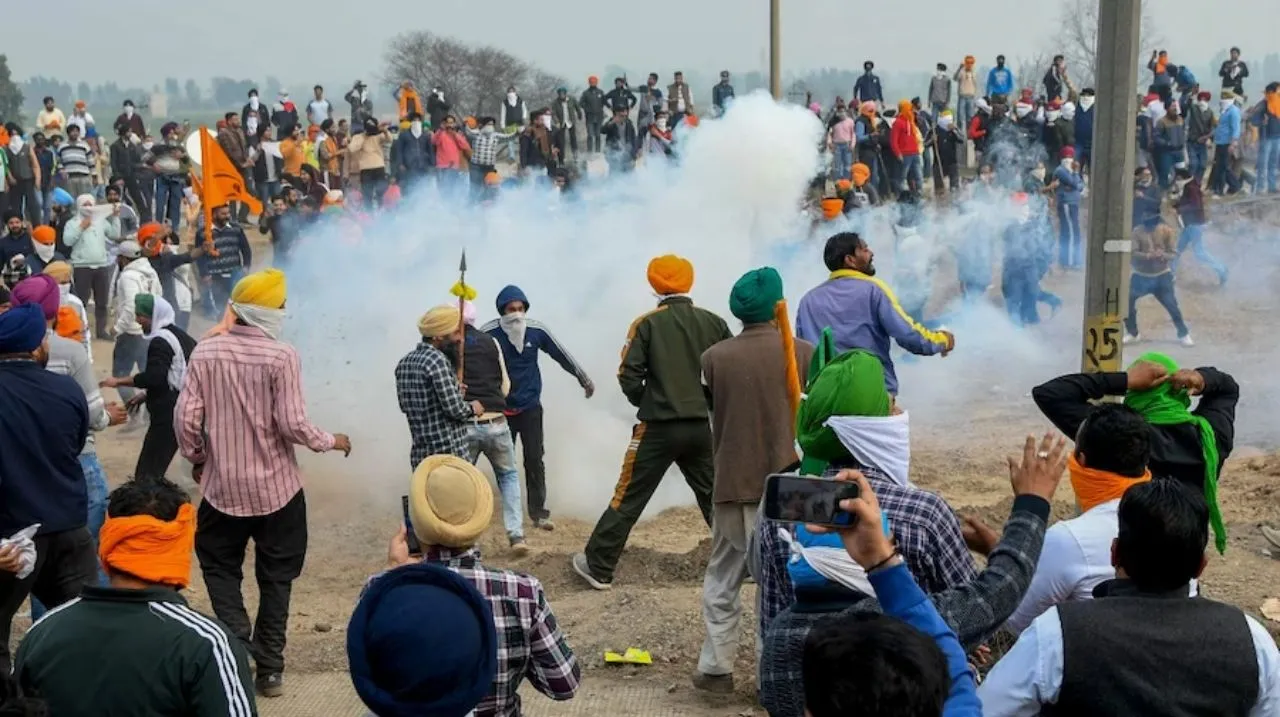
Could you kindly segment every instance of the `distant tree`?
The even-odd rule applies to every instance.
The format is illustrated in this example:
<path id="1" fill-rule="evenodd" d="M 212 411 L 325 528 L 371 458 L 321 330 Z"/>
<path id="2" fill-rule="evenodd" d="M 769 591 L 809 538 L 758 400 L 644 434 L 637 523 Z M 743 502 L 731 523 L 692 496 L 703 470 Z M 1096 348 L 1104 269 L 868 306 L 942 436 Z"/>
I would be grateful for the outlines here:
<path id="1" fill-rule="evenodd" d="M 213 100 L 220 110 L 228 111 L 242 105 L 250 89 L 256 86 L 252 80 L 236 80 L 226 77 L 214 77 L 211 83 Z"/>
<path id="2" fill-rule="evenodd" d="M 75 100 L 83 100 L 87 103 L 92 101 L 93 93 L 91 86 L 86 81 L 81 81 L 76 85 L 75 96 Z"/>
<path id="3" fill-rule="evenodd" d="M 1068 72 L 1077 86 L 1082 89 L 1095 83 L 1097 74 L 1097 45 L 1099 0 L 1066 0 L 1060 5 L 1059 26 L 1062 45 L 1061 52 L 1068 62 Z M 1161 49 L 1164 42 L 1153 17 L 1144 6 L 1141 18 L 1141 33 L 1137 58 L 1140 62 L 1139 85 L 1145 87 L 1148 81 L 1142 74 L 1151 50 Z M 1180 60 L 1175 56 L 1171 58 L 1176 64 Z M 1046 67 L 1039 70 L 1042 75 Z"/>
<path id="4" fill-rule="evenodd" d="M 12 121 L 21 123 L 23 117 L 22 113 L 23 95 L 21 89 L 12 81 L 10 69 L 7 64 L 7 56 L 0 53 L 0 117 L 5 121 Z"/>
<path id="5" fill-rule="evenodd" d="M 1017 84 L 1015 88 L 1015 95 L 1024 88 L 1031 88 L 1035 97 L 1045 93 L 1043 82 L 1044 77 L 1052 62 L 1053 56 L 1049 51 L 1041 50 L 1033 54 L 1026 56 L 1017 56 L 1010 67 L 1014 71 Z M 1068 66 L 1068 76 L 1072 75 L 1070 66 Z M 1076 81 L 1073 76 L 1071 82 L 1075 85 Z M 1016 98 L 1010 98 L 1011 103 Z M 1083 89 L 1082 85 L 1076 89 Z"/>
<path id="6" fill-rule="evenodd" d="M 384 68 L 381 81 L 388 90 L 393 90 L 406 80 L 412 80 L 421 93 L 432 87 L 440 87 L 457 114 L 495 114 L 508 86 L 515 85 L 532 109 L 540 103 L 549 102 L 557 86 L 568 84 L 562 78 L 532 66 L 500 49 L 484 46 L 471 46 L 452 38 L 434 35 L 423 30 L 398 35 L 391 42 L 384 56 Z"/>
<path id="7" fill-rule="evenodd" d="M 176 102 L 180 100 L 181 90 L 180 84 L 177 78 L 169 77 L 164 80 L 164 91 L 168 98 L 169 102 Z"/>
<path id="8" fill-rule="evenodd" d="M 276 76 L 267 76 L 265 83 L 260 89 L 260 97 L 269 103 L 274 101 L 274 99 L 282 88 L 282 83 Z"/>
<path id="9" fill-rule="evenodd" d="M 187 105 L 192 109 L 200 108 L 203 103 L 203 95 L 199 84 L 193 79 L 188 79 L 184 86 Z"/>

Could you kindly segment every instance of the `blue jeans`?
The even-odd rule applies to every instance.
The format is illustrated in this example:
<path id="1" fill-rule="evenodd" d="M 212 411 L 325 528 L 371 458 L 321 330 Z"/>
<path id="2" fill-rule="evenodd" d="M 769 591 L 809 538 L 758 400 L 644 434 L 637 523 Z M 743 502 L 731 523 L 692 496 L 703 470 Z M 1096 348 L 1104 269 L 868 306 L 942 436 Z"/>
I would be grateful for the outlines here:
<path id="1" fill-rule="evenodd" d="M 514 443 L 505 418 L 488 423 L 471 422 L 468 426 L 466 441 L 470 461 L 475 463 L 482 453 L 488 459 L 494 471 L 501 496 L 504 527 L 510 542 L 523 538 L 523 510 L 520 478 L 516 463 Z"/>
<path id="2" fill-rule="evenodd" d="M 170 224 L 174 233 L 178 233 L 181 216 L 181 204 L 183 197 L 183 186 L 181 181 L 173 181 L 159 176 L 156 181 L 156 193 L 155 197 L 156 213 L 156 220 L 162 222 L 167 220 Z"/>
<path id="3" fill-rule="evenodd" d="M 1196 182 L 1202 182 L 1204 178 L 1208 165 L 1208 147 L 1202 143 L 1197 142 L 1187 144 L 1188 162 L 1188 168 Z"/>
<path id="4" fill-rule="evenodd" d="M 79 459 L 86 483 L 87 497 L 87 523 L 86 528 L 92 537 L 96 555 L 100 531 L 106 517 L 108 490 L 106 474 L 96 454 L 82 454 Z M 45 606 L 32 595 L 31 602 L 32 621 L 37 620 L 47 612 Z M 109 582 L 99 561 L 97 568 L 97 581 L 99 586 L 106 586 Z"/>
<path id="5" fill-rule="evenodd" d="M 133 376 L 135 368 L 140 372 L 145 370 L 149 342 L 143 335 L 127 334 L 121 334 L 116 337 L 112 357 L 112 377 L 122 378 Z M 117 390 L 122 401 L 127 402 L 138 390 L 131 387 L 121 387 Z"/>
<path id="6" fill-rule="evenodd" d="M 975 97 L 968 97 L 960 96 L 957 101 L 957 120 L 961 122 L 960 125 L 967 136 L 969 125 L 975 112 Z"/>
<path id="7" fill-rule="evenodd" d="M 1280 137 L 1274 137 L 1259 141 L 1256 167 L 1255 194 L 1266 191 L 1273 192 L 1280 191 L 1280 141 Z"/>
<path id="8" fill-rule="evenodd" d="M 1154 160 L 1157 180 L 1161 189 L 1168 190 L 1172 184 L 1175 165 L 1181 156 L 1181 154 L 1172 150 L 1156 150 L 1154 154 Z"/>
<path id="9" fill-rule="evenodd" d="M 258 196 L 264 207 L 269 207 L 274 196 L 280 192 L 281 184 L 279 181 L 269 182 L 264 181 L 257 184 L 255 188 L 258 190 Z"/>
<path id="10" fill-rule="evenodd" d="M 1039 286 L 1039 272 L 1033 261 L 1005 259 L 1002 269 L 1002 291 L 1006 309 L 1012 321 L 1018 325 L 1034 325 L 1039 323 L 1037 303 L 1041 293 Z"/>
<path id="11" fill-rule="evenodd" d="M 909 189 L 919 192 L 923 183 L 922 160 L 921 155 L 909 155 L 903 157 L 901 161 L 900 168 L 901 175 L 896 189 L 900 190 Z M 914 185 L 911 183 L 914 179 Z"/>
<path id="12" fill-rule="evenodd" d="M 1177 249 L 1179 257 L 1186 248 L 1191 247 L 1197 259 L 1210 268 L 1217 274 L 1221 283 L 1225 284 L 1228 274 L 1227 267 L 1209 253 L 1203 242 L 1203 235 L 1204 225 L 1186 225 L 1179 238 Z M 1172 263 L 1173 271 L 1177 271 L 1178 258 L 1175 258 Z"/>
<path id="13" fill-rule="evenodd" d="M 1189 332 L 1179 308 L 1174 289 L 1174 275 L 1172 271 L 1156 276 L 1148 276 L 1135 273 L 1130 278 L 1129 314 L 1125 319 L 1126 332 L 1134 336 L 1138 335 L 1136 300 L 1149 295 L 1153 296 L 1167 310 L 1176 329 L 1178 338 L 1186 336 Z"/>
<path id="14" fill-rule="evenodd" d="M 834 148 L 834 156 L 833 160 L 834 166 L 834 176 L 837 181 L 841 179 L 851 179 L 851 169 L 853 162 L 853 149 L 851 144 L 847 143 L 835 143 Z"/>
<path id="15" fill-rule="evenodd" d="M 1079 205 L 1060 201 L 1057 204 L 1057 213 L 1059 224 L 1059 266 L 1063 268 L 1079 268 L 1082 263 L 1082 236 L 1079 217 Z"/>

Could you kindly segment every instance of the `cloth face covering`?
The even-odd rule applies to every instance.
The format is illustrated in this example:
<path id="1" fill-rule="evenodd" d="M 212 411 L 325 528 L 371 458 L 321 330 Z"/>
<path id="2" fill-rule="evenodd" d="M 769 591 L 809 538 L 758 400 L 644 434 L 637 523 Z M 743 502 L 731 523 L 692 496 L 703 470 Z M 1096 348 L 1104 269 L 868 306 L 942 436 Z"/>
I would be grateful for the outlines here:
<path id="1" fill-rule="evenodd" d="M 499 322 L 502 329 L 517 353 L 522 353 L 525 344 L 526 324 L 526 318 L 525 313 L 516 311 L 507 313 L 500 317 Z"/>

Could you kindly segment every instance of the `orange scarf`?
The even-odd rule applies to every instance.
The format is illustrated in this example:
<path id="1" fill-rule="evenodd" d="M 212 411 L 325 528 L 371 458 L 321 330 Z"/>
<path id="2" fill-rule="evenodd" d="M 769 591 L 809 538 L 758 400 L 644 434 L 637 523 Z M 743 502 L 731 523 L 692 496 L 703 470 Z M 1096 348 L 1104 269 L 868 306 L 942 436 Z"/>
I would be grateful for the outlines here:
<path id="1" fill-rule="evenodd" d="M 1086 467 L 1079 464 L 1073 454 L 1069 459 L 1068 468 L 1071 483 L 1082 512 L 1086 512 L 1099 505 L 1121 498 L 1131 486 L 1150 481 L 1152 477 L 1149 469 L 1140 477 L 1129 477 Z"/>
<path id="2" fill-rule="evenodd" d="M 1276 117 L 1280 117 L 1280 90 L 1266 95 L 1266 101 L 1267 111 L 1272 115 Z"/>
<path id="3" fill-rule="evenodd" d="M 411 113 L 423 114 L 422 107 L 419 96 L 415 90 L 406 88 L 401 88 L 399 98 L 399 119 L 407 119 Z"/>
<path id="4" fill-rule="evenodd" d="M 151 516 L 141 515 L 106 519 L 99 534 L 99 558 L 105 567 L 119 571 L 147 582 L 172 586 L 181 589 L 189 584 L 196 523 L 196 510 L 190 503 L 181 506 L 175 521 L 166 522 Z"/>

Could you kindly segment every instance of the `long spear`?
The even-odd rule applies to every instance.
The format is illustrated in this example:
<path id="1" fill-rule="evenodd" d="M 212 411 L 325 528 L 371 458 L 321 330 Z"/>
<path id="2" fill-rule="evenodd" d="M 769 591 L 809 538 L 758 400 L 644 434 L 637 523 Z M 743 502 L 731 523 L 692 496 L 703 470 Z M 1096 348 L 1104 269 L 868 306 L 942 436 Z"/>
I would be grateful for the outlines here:
<path id="1" fill-rule="evenodd" d="M 457 376 L 460 384 L 463 380 L 465 360 L 465 324 L 464 311 L 466 290 L 465 277 L 467 269 L 465 247 L 462 251 L 459 269 L 460 275 L 458 297 L 459 320 L 458 331 L 462 339 L 458 344 L 457 353 L 458 362 L 457 369 Z"/>

